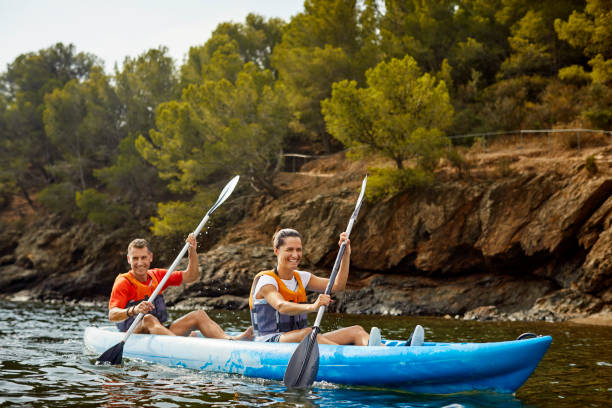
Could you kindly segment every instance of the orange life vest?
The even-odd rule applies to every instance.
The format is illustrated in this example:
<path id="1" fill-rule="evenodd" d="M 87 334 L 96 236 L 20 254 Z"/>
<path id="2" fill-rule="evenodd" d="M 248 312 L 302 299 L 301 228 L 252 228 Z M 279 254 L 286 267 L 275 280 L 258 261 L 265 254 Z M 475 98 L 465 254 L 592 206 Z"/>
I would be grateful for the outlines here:
<path id="1" fill-rule="evenodd" d="M 286 332 L 306 327 L 307 323 L 307 314 L 289 315 L 281 314 L 263 299 L 255 299 L 255 293 L 253 293 L 261 276 L 266 275 L 274 278 L 278 286 L 278 291 L 285 300 L 296 303 L 304 303 L 307 301 L 306 292 L 298 273 L 294 270 L 293 275 L 297 282 L 298 286 L 295 291 L 290 290 L 279 277 L 275 270 L 269 270 L 258 273 L 255 277 L 251 289 L 249 300 L 249 304 L 252 323 L 256 336 L 262 336 L 268 334 Z"/>
<path id="2" fill-rule="evenodd" d="M 125 278 L 132 286 L 136 291 L 136 297 L 127 303 L 126 307 L 134 306 L 144 300 L 148 300 L 157 287 L 159 282 L 150 269 L 147 274 L 151 279 L 148 283 L 144 283 L 135 278 L 131 272 L 119 274 L 116 279 Z M 168 314 L 164 298 L 160 291 L 153 302 L 155 308 L 149 313 L 155 316 L 162 323 L 168 319 Z M 123 332 L 127 331 L 136 317 L 135 315 L 116 324 L 119 330 Z"/>

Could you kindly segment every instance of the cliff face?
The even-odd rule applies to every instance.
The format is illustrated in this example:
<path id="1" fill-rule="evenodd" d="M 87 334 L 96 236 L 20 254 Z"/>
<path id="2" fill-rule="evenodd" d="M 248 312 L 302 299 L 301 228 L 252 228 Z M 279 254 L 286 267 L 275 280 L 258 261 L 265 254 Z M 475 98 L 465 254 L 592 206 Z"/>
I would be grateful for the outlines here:
<path id="1" fill-rule="evenodd" d="M 339 295 L 334 310 L 351 313 L 461 315 L 467 318 L 549 319 L 559 320 L 609 312 L 612 299 L 612 148 L 593 150 L 600 171 L 591 175 L 584 167 L 584 156 L 570 155 L 553 160 L 529 156 L 528 152 L 512 156 L 512 164 L 500 175 L 495 163 L 504 158 L 483 155 L 468 176 L 455 174 L 449 169 L 442 171 L 434 188 L 415 190 L 380 202 L 364 204 L 352 234 L 351 276 L 346 294 Z M 259 270 L 272 267 L 275 261 L 271 247 L 271 236 L 278 227 L 296 227 L 304 236 L 304 269 L 327 275 L 337 253 L 337 239 L 352 213 L 365 168 L 338 155 L 307 164 L 300 173 L 282 173 L 276 183 L 286 192 L 280 199 L 272 201 L 259 197 L 228 204 L 228 212 L 243 212 L 247 215 L 237 223 L 215 226 L 228 232 L 211 249 L 200 254 L 203 278 L 190 286 L 168 290 L 166 298 L 176 306 L 191 307 L 203 304 L 218 307 L 245 308 L 252 277 Z M 92 239 L 96 232 L 77 227 L 68 230 L 50 229 L 48 219 L 35 230 L 6 232 L 0 252 L 0 292 L 47 298 L 107 298 L 115 274 L 126 270 L 123 248 L 129 239 L 118 232 Z"/>

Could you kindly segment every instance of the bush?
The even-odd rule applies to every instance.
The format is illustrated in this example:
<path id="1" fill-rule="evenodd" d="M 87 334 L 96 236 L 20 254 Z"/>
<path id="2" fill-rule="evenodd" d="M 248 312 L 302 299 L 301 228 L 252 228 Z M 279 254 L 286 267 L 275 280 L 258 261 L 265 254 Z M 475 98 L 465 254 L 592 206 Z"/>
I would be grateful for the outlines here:
<path id="1" fill-rule="evenodd" d="M 38 195 L 38 199 L 42 205 L 54 212 L 71 218 L 77 209 L 75 203 L 75 188 L 70 182 L 65 182 L 63 183 L 58 183 L 52 184 L 44 188 Z"/>
<path id="2" fill-rule="evenodd" d="M 125 220 L 130 219 L 130 211 L 128 206 L 123 204 L 113 203 L 107 194 L 99 192 L 94 189 L 88 189 L 81 192 L 76 192 L 76 203 L 81 212 L 81 215 L 85 216 L 88 220 L 106 228 L 114 228 L 118 226 Z"/>
<path id="3" fill-rule="evenodd" d="M 368 185 L 366 192 L 366 196 L 369 200 L 376 201 L 389 197 L 414 188 L 429 186 L 433 183 L 434 179 L 433 173 L 420 169 L 371 168 L 369 168 Z"/>
<path id="4" fill-rule="evenodd" d="M 457 169 L 462 173 L 469 171 L 470 165 L 465 159 L 457 150 L 458 149 L 453 148 L 447 152 L 446 157 L 450 164 Z"/>
<path id="5" fill-rule="evenodd" d="M 586 158 L 585 163 L 585 169 L 591 174 L 596 174 L 598 171 L 598 169 L 594 155 L 591 155 Z"/>

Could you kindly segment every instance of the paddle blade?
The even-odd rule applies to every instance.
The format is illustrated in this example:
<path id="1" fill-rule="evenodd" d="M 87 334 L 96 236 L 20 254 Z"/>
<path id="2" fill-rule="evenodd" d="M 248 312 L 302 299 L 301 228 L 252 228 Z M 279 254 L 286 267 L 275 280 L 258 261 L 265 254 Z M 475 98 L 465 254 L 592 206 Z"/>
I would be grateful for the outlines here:
<path id="1" fill-rule="evenodd" d="M 125 342 L 121 341 L 121 342 L 112 347 L 104 352 L 97 360 L 100 363 L 109 363 L 112 365 L 120 365 L 122 362 L 122 355 Z"/>
<path id="2" fill-rule="evenodd" d="M 283 380 L 286 387 L 291 388 L 303 388 L 310 387 L 314 381 L 318 372 L 319 364 L 319 350 L 317 340 L 317 335 L 319 331 L 319 327 L 314 327 L 310 335 L 306 336 L 298 346 L 294 352 L 288 364 Z"/>

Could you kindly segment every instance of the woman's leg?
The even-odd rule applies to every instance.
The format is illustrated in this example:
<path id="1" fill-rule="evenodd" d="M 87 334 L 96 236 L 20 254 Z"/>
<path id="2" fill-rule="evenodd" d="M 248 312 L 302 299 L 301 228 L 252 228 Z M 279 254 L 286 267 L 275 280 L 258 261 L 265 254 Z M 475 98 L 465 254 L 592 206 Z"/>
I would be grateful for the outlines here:
<path id="1" fill-rule="evenodd" d="M 344 345 L 351 344 L 355 345 L 362 346 L 368 345 L 369 335 L 361 326 L 357 325 L 353 326 L 340 329 L 327 333 L 320 335 L 327 340 L 331 342 L 327 344 L 337 344 Z"/>
<path id="2" fill-rule="evenodd" d="M 312 328 L 305 328 L 303 329 L 295 330 L 288 332 L 282 334 L 279 339 L 279 342 L 300 342 L 308 335 L 312 332 Z M 340 344 L 333 341 L 332 339 L 328 338 L 323 335 L 319 334 L 317 337 L 317 342 L 320 344 L 331 344 L 333 345 Z"/>

